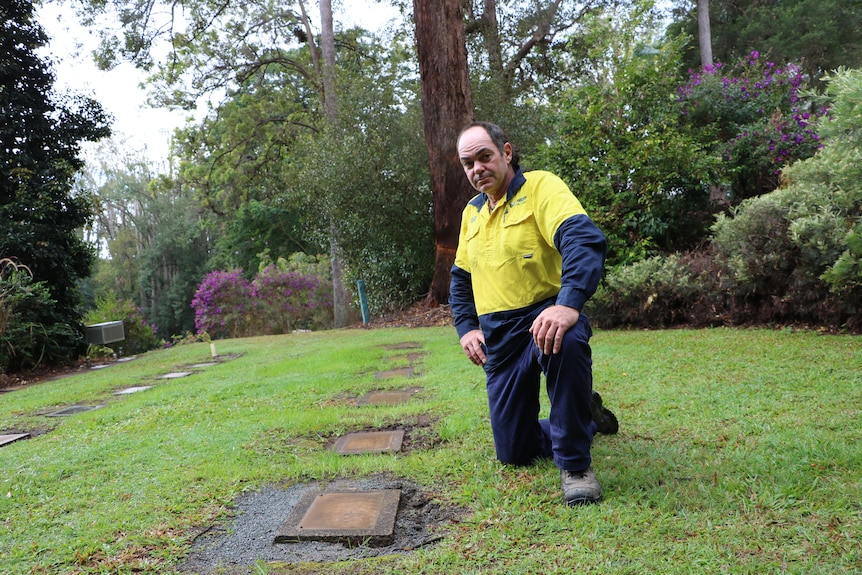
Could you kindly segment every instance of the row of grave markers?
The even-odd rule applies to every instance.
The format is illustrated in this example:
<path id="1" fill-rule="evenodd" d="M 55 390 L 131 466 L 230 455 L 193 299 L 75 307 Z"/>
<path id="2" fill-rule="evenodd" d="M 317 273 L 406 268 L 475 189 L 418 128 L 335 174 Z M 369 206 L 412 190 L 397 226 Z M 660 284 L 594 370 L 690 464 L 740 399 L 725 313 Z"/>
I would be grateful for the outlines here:
<path id="1" fill-rule="evenodd" d="M 40 414 L 49 417 L 64 417 L 99 409 L 102 405 L 74 405 L 54 411 Z M 13 434 L 0 434 L 0 448 L 23 439 L 31 438 L 31 433 L 15 433 Z M 221 361 L 227 359 L 233 359 L 239 356 L 217 356 L 213 349 L 213 358 L 220 361 L 205 362 L 188 366 L 192 371 L 216 365 Z M 129 387 L 115 391 L 112 395 L 126 395 L 150 389 L 153 385 L 142 385 Z M 157 377 L 157 379 L 174 379 L 188 376 L 197 372 L 195 371 L 170 372 Z M 116 364 L 113 363 L 92 365 L 90 369 L 97 370 L 106 368 Z M 135 355 L 118 359 L 116 363 L 123 363 L 135 360 Z M 1 390 L 6 393 L 20 390 L 27 386 L 8 388 Z"/>
<path id="2" fill-rule="evenodd" d="M 304 540 L 328 541 L 349 544 L 385 545 L 391 543 L 401 493 L 400 489 L 364 490 L 343 489 L 336 491 L 324 491 L 310 490 L 302 496 L 294 509 L 278 529 L 273 543 L 292 543 Z M 339 438 L 332 447 L 338 454 L 347 455 L 401 451 L 405 433 L 402 429 L 389 431 L 372 431 L 349 433 Z M 370 392 L 356 401 L 357 406 L 397 405 L 405 402 L 420 391 L 421 387 L 411 387 L 406 389 Z M 410 378 L 417 376 L 412 363 L 423 356 L 425 352 L 412 352 L 394 359 L 406 359 L 411 362 L 410 367 L 378 372 L 374 375 L 377 379 Z M 187 366 L 191 371 L 178 371 L 161 375 L 156 379 L 176 379 L 193 375 L 198 370 L 217 365 L 219 360 Z M 98 409 L 101 405 L 75 405 L 43 415 L 54 417 L 63 417 Z M 0 434 L 0 447 L 30 437 L 29 433 Z M 153 385 L 140 385 L 117 390 L 113 395 L 126 395 L 151 389 Z M 389 350 L 419 349 L 422 345 L 413 342 L 383 346 Z M 94 365 L 91 369 L 101 369 L 113 364 Z M 222 360 L 213 349 L 213 358 Z M 239 356 L 224 356 L 226 360 Z M 124 361 L 135 359 L 129 356 Z"/>
<path id="3" fill-rule="evenodd" d="M 349 545 L 365 545 L 380 546 L 390 544 L 393 540 L 395 523 L 401 495 L 401 489 L 362 490 L 358 489 L 342 489 L 330 491 L 309 490 L 302 496 L 292 511 L 276 532 L 274 543 L 293 543 L 305 540 L 336 542 Z M 343 455 L 400 451 L 405 434 L 403 430 L 357 432 L 344 435 L 335 442 L 333 449 Z M 406 389 L 370 392 L 355 402 L 357 406 L 375 405 L 395 405 L 407 402 L 415 394 L 422 390 L 419 386 Z M 409 367 L 375 373 L 377 379 L 412 378 L 417 375 L 412 364 L 425 354 L 416 352 L 403 356 L 412 363 Z M 417 349 L 422 345 L 412 342 L 383 346 L 390 350 Z"/>

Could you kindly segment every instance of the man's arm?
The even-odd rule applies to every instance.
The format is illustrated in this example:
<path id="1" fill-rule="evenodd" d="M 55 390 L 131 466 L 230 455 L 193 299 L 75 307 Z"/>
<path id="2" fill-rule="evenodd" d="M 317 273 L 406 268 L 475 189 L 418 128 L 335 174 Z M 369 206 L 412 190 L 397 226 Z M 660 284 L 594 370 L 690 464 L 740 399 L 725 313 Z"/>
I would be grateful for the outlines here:
<path id="1" fill-rule="evenodd" d="M 562 223 L 554 237 L 555 245 L 562 256 L 561 290 L 557 297 L 556 304 L 542 311 L 531 326 L 530 331 L 536 344 L 545 354 L 558 353 L 561 349 L 563 338 L 567 330 L 576 324 L 584 304 L 595 292 L 598 286 L 607 252 L 607 243 L 604 235 L 586 215 L 580 214 L 571 217 Z"/>
<path id="2" fill-rule="evenodd" d="M 450 293 L 449 299 L 450 307 L 453 313 L 455 326 L 463 350 L 470 360 L 477 365 L 484 365 L 487 360 L 484 348 L 484 335 L 480 328 L 473 296 L 472 283 L 470 274 L 454 264 L 451 270 Z"/>

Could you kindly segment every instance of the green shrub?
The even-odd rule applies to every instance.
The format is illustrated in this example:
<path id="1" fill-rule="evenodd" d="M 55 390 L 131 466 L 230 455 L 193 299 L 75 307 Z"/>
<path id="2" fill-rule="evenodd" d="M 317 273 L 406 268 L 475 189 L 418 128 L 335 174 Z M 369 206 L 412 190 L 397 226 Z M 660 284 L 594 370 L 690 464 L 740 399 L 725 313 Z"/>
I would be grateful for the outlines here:
<path id="1" fill-rule="evenodd" d="M 820 121 L 820 131 L 825 135 L 824 146 L 815 156 L 791 165 L 782 173 L 783 187 L 771 193 L 742 202 L 732 218 L 722 217 L 715 223 L 713 244 L 736 315 L 749 315 L 754 320 L 795 321 L 861 327 L 862 293 L 862 241 L 858 238 L 862 232 L 862 136 L 858 127 L 862 121 L 862 71 L 842 71 L 829 80 L 828 93 L 835 99 L 831 117 Z"/>
<path id="2" fill-rule="evenodd" d="M 692 312 L 705 289 L 705 285 L 688 261 L 678 255 L 672 255 L 666 258 L 658 256 L 616 268 L 607 274 L 604 282 L 590 302 L 588 312 L 601 327 L 663 327 L 700 321 Z"/>
<path id="3" fill-rule="evenodd" d="M 84 320 L 85 324 L 93 324 L 111 321 L 123 321 L 125 340 L 115 345 L 123 348 L 123 353 L 132 354 L 140 353 L 163 346 L 165 341 L 158 337 L 156 327 L 146 322 L 134 302 L 119 299 L 114 293 L 108 295 L 96 297 L 96 307 L 85 315 Z"/>
<path id="4" fill-rule="evenodd" d="M 51 298 L 48 286 L 43 282 L 34 282 L 27 268 L 5 259 L 0 262 L 0 327 L 0 373 L 11 373 L 45 364 L 61 363 L 74 357 L 80 337 L 78 330 L 56 316 L 55 300 Z"/>

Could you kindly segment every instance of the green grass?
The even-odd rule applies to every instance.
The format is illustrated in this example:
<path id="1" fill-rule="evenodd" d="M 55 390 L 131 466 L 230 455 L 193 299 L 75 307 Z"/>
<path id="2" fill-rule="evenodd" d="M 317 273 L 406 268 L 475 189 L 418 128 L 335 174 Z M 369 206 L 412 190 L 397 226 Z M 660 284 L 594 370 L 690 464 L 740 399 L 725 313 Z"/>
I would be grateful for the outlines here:
<path id="1" fill-rule="evenodd" d="M 0 395 L 0 430 L 46 430 L 44 434 L 0 448 L 0 573 L 170 573 L 189 551 L 193 534 L 227 514 L 234 497 L 265 485 L 389 473 L 418 483 L 441 503 L 470 509 L 467 518 L 451 526 L 441 543 L 401 556 L 317 566 L 259 565 L 258 570 L 273 573 L 511 574 L 598 573 L 606 574 L 773 573 L 826 574 L 862 573 L 862 338 L 762 330 L 598 331 L 593 340 L 595 385 L 621 420 L 620 435 L 596 437 L 593 462 L 606 496 L 601 505 L 571 509 L 561 503 L 557 472 L 548 460 L 523 468 L 505 467 L 495 461 L 481 371 L 464 358 L 451 328 L 344 330 L 217 342 L 218 353 L 242 355 L 181 380 L 158 380 L 156 376 L 210 359 L 207 343 L 147 353 L 130 362 Z M 439 446 L 402 455 L 339 456 L 325 449 L 325 438 L 363 427 L 415 422 L 430 414 Z M 375 371 L 400 366 L 382 345 L 418 341 L 424 352 L 419 380 L 376 380 Z M 406 405 L 354 408 L 349 401 L 370 390 L 419 384 L 424 389 Z M 100 404 L 100 409 L 67 418 L 47 418 L 44 413 L 74 404 Z M 153 384 L 153 389 L 126 396 L 112 396 L 117 388 Z"/>

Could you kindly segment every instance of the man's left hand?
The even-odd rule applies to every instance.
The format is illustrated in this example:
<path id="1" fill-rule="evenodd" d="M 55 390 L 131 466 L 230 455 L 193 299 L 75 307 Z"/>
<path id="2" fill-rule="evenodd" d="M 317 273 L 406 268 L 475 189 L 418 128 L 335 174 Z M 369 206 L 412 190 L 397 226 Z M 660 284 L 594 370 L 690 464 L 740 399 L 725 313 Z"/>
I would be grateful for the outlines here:
<path id="1" fill-rule="evenodd" d="M 562 346 L 563 338 L 567 330 L 576 324 L 579 318 L 580 312 L 573 308 L 561 305 L 554 305 L 546 308 L 536 317 L 529 331 L 532 335 L 537 346 L 546 355 L 559 353 Z"/>

